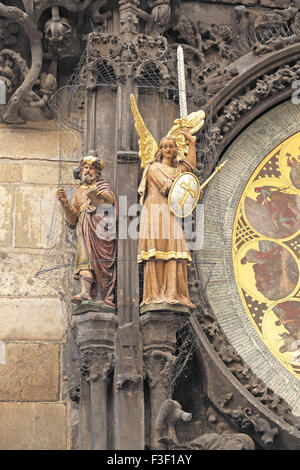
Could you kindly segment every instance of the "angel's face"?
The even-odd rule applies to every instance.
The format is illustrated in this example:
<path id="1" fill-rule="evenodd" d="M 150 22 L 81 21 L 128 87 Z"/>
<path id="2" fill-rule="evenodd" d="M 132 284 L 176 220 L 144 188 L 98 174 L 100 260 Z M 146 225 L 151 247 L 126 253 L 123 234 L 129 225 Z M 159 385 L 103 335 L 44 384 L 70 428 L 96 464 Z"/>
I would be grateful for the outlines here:
<path id="1" fill-rule="evenodd" d="M 171 139 L 163 139 L 161 146 L 161 150 L 163 158 L 163 159 L 172 161 L 176 153 L 176 146 L 173 140 Z"/>

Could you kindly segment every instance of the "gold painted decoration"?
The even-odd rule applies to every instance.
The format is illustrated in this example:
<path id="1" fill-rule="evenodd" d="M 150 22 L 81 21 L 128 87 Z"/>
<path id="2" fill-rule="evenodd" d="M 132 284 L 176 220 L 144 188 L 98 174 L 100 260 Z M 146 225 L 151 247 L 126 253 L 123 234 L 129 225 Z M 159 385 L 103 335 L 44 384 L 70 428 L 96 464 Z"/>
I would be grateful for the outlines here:
<path id="1" fill-rule="evenodd" d="M 300 380 L 300 212 L 300 132 L 283 142 L 268 155 L 254 172 L 248 182 L 238 205 L 233 230 L 232 255 L 236 281 L 240 296 L 248 316 L 260 337 L 278 360 L 294 375 Z"/>
<path id="2" fill-rule="evenodd" d="M 158 150 L 158 146 L 154 138 L 147 128 L 139 111 L 133 94 L 131 94 L 130 97 L 131 110 L 134 118 L 135 123 L 135 127 L 140 139 L 139 140 L 139 155 L 141 162 L 141 167 L 144 168 L 146 164 L 153 160 L 154 157 Z"/>
<path id="3" fill-rule="evenodd" d="M 83 162 L 85 164 L 92 165 L 96 162 L 98 162 L 100 169 L 103 169 L 105 167 L 105 163 L 104 160 L 96 156 L 92 155 L 86 155 L 88 156 L 84 156 L 79 162 L 80 166 Z"/>
<path id="4" fill-rule="evenodd" d="M 195 207 L 199 199 L 201 193 L 200 184 L 198 178 L 194 174 L 189 172 L 186 172 L 181 174 L 175 179 L 169 192 L 168 201 L 171 211 L 178 217 L 183 218 L 191 214 Z"/>
<path id="5" fill-rule="evenodd" d="M 177 160 L 181 160 L 186 157 L 188 150 L 188 145 L 184 135 L 180 133 L 182 128 L 187 128 L 192 135 L 199 131 L 203 127 L 205 120 L 205 113 L 203 110 L 199 110 L 190 114 L 189 114 L 187 118 L 181 118 L 175 120 L 172 127 L 168 133 L 168 136 L 175 138 L 178 149 Z"/>
<path id="6" fill-rule="evenodd" d="M 84 163 L 91 165 L 92 164 L 96 162 L 97 161 L 97 157 L 88 155 L 89 156 L 84 157 L 83 159 Z"/>
<path id="7" fill-rule="evenodd" d="M 141 167 L 143 168 L 154 159 L 155 155 L 158 151 L 158 146 L 156 141 L 147 128 L 141 115 L 138 109 L 134 95 L 130 95 L 131 110 L 135 123 L 135 127 L 139 137 L 139 155 L 141 162 Z M 182 128 L 188 128 L 191 134 L 195 133 L 204 125 L 205 113 L 203 110 L 199 110 L 188 115 L 186 118 L 176 119 L 167 135 L 175 138 L 178 149 L 177 158 L 179 160 L 183 159 L 187 155 L 188 149 L 188 144 L 183 134 L 180 133 Z"/>

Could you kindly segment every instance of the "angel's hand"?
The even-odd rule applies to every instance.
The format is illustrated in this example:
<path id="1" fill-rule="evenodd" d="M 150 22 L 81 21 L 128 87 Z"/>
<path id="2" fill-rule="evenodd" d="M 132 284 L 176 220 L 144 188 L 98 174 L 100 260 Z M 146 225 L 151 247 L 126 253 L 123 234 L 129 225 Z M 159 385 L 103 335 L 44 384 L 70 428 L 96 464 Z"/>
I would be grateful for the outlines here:
<path id="1" fill-rule="evenodd" d="M 187 128 L 182 128 L 180 131 L 180 133 L 184 135 L 190 145 L 190 143 L 195 143 L 196 139 L 196 137 L 191 134 Z"/>

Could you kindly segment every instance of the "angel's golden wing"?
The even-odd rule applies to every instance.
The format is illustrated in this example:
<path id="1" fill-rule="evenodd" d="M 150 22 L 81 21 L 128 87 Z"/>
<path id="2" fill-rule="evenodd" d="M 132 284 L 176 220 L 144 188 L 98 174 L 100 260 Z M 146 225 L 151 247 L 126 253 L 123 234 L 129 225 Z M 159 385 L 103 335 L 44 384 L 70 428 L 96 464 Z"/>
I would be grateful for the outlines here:
<path id="1" fill-rule="evenodd" d="M 183 127 L 188 128 L 191 134 L 196 133 L 204 124 L 205 117 L 205 113 L 202 109 L 197 111 L 190 114 L 185 118 L 176 119 L 174 122 L 172 127 L 168 134 L 169 135 L 175 138 L 177 144 L 178 150 L 177 159 L 179 160 L 184 159 L 188 151 L 188 144 L 184 135 L 180 133 L 180 132 Z"/>
<path id="2" fill-rule="evenodd" d="M 139 155 L 141 162 L 141 167 L 144 168 L 154 157 L 158 150 L 158 146 L 154 138 L 149 131 L 146 126 L 141 115 L 138 110 L 134 95 L 132 93 L 130 97 L 131 108 L 135 123 L 135 127 L 140 138 L 138 144 L 139 142 Z"/>

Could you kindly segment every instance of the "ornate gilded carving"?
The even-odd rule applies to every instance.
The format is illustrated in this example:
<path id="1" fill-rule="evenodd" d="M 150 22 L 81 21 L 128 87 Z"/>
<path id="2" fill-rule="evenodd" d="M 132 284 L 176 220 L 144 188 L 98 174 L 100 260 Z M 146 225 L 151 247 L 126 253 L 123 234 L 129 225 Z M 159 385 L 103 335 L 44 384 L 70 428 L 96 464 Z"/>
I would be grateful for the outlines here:
<path id="1" fill-rule="evenodd" d="M 298 295 L 299 289 L 299 252 L 298 248 L 300 225 L 298 210 L 300 200 L 298 193 L 296 172 L 292 172 L 292 167 L 297 168 L 297 160 L 299 149 L 299 132 L 283 142 L 268 155 L 264 159 L 254 172 L 245 188 L 238 206 L 233 231 L 233 264 L 239 292 L 245 309 L 249 318 L 258 334 L 270 350 L 288 371 L 299 379 L 300 334 L 299 325 L 299 317 L 300 307 Z"/>
<path id="2" fill-rule="evenodd" d="M 132 113 L 134 118 L 136 130 L 140 138 L 139 141 L 139 156 L 141 160 L 141 167 L 145 168 L 147 164 L 153 161 L 154 157 L 158 150 L 158 146 L 152 135 L 147 128 L 139 111 L 133 94 L 131 94 L 130 100 Z M 184 119 L 176 119 L 173 124 L 167 135 L 173 137 L 176 141 L 178 151 L 177 156 L 178 160 L 184 159 L 188 151 L 188 144 L 186 138 L 181 132 L 183 128 L 188 128 L 191 134 L 194 134 L 199 131 L 204 124 L 205 114 L 202 110 L 192 113 Z"/>

